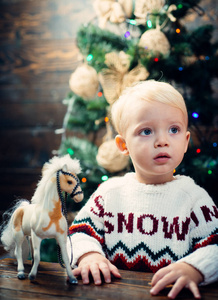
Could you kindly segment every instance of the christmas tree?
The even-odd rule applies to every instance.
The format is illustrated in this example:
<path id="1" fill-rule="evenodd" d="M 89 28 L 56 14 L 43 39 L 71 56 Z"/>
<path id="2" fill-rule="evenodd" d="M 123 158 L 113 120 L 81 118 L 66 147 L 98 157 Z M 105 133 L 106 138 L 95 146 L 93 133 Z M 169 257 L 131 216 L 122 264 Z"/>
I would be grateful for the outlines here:
<path id="1" fill-rule="evenodd" d="M 205 13 L 201 8 L 199 0 L 155 0 L 139 0 L 131 1 L 115 0 L 107 1 L 95 0 L 94 7 L 98 17 L 90 23 L 82 25 L 77 34 L 77 45 L 81 54 L 81 63 L 69 78 L 70 93 L 63 102 L 67 107 L 62 129 L 58 131 L 62 136 L 62 142 L 58 151 L 59 155 L 69 154 L 79 159 L 83 170 L 80 178 L 86 201 L 100 183 L 113 176 L 118 176 L 134 169 L 130 160 L 118 152 L 114 140 L 116 133 L 110 119 L 110 109 L 125 88 L 138 81 L 152 79 L 168 82 L 175 86 L 182 94 L 186 102 L 189 114 L 189 128 L 191 132 L 191 139 L 189 149 L 183 161 L 175 173 L 191 176 L 200 185 L 207 189 L 217 202 L 216 181 L 218 173 L 218 126 L 217 99 L 214 99 L 211 84 L 213 78 L 217 77 L 218 61 L 217 42 L 212 42 L 213 26 L 209 24 L 202 26 L 191 31 L 184 26 L 183 18 L 192 10 L 201 15 Z M 78 211 L 79 206 L 70 208 Z"/>

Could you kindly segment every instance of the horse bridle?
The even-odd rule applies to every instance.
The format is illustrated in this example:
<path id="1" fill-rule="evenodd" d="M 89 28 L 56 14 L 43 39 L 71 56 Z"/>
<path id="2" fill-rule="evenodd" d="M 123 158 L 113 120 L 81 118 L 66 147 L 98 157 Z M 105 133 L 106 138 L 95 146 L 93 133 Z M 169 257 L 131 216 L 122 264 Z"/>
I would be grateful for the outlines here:
<path id="1" fill-rule="evenodd" d="M 73 190 L 70 195 L 71 198 L 74 198 L 76 195 L 84 193 L 81 191 L 77 191 L 76 193 L 77 188 L 80 186 L 80 182 L 78 177 L 68 172 L 66 172 L 62 170 L 58 170 L 57 173 L 57 178 L 58 192 L 59 194 L 59 190 L 61 194 L 60 182 L 59 177 L 60 177 L 60 173 L 65 174 L 63 175 L 67 175 L 75 179 L 76 180 L 76 184 Z"/>
<path id="2" fill-rule="evenodd" d="M 74 198 L 76 195 L 84 193 L 81 191 L 77 191 L 76 193 L 77 188 L 80 186 L 80 182 L 78 177 L 68 172 L 66 172 L 61 169 L 59 170 L 58 170 L 56 175 L 57 179 L 57 188 L 58 194 L 62 204 L 62 211 L 64 215 L 67 222 L 68 224 L 67 215 L 66 202 L 67 196 L 67 192 L 65 192 L 65 200 L 64 197 L 63 197 L 60 185 L 60 173 L 64 174 L 62 175 L 67 175 L 75 179 L 76 180 L 76 184 L 73 190 L 70 195 L 71 198 Z M 61 257 L 60 247 L 58 247 L 58 257 L 60 265 L 64 268 L 65 267 Z M 72 264 L 73 259 L 72 254 L 72 246 L 71 239 L 69 238 L 71 246 L 71 260 L 70 264 Z M 68 238 L 69 236 L 69 228 L 68 230 Z"/>

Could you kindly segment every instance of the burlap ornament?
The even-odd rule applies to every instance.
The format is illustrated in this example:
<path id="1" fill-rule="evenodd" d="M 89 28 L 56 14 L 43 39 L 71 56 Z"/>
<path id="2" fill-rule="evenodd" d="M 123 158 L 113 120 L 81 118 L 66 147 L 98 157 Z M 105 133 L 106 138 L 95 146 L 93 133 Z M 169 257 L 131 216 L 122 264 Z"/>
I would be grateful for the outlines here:
<path id="1" fill-rule="evenodd" d="M 69 80 L 69 84 L 72 91 L 78 95 L 86 100 L 89 100 L 94 98 L 98 90 L 99 84 L 98 76 L 96 70 L 92 67 L 86 64 L 79 66 L 71 75 Z"/>
<path id="2" fill-rule="evenodd" d="M 157 12 L 161 10 L 165 4 L 165 0 L 136 0 L 135 3 L 135 7 L 134 11 L 135 19 L 136 20 L 138 24 L 146 24 L 147 19 L 147 15 L 153 11 Z"/>
<path id="3" fill-rule="evenodd" d="M 98 153 L 96 157 L 98 164 L 108 171 L 111 172 L 117 172 L 122 170 L 128 166 L 129 162 L 129 157 L 122 154 L 117 147 L 115 143 L 115 142 L 114 138 L 113 140 L 109 140 L 102 143 L 98 150 Z"/>
<path id="4" fill-rule="evenodd" d="M 168 55 L 170 50 L 170 44 L 165 34 L 159 29 L 152 29 L 145 31 L 142 35 L 139 41 L 139 46 L 148 50 L 152 51 L 155 55 L 159 55 L 160 53 L 164 55 Z"/>
<path id="5" fill-rule="evenodd" d="M 126 16 L 126 17 L 130 18 L 132 16 L 133 10 L 133 1 L 135 0 L 118 0 L 118 1 L 122 8 Z"/>
<path id="6" fill-rule="evenodd" d="M 128 72 L 130 64 L 130 60 L 128 55 L 122 51 L 118 53 L 112 52 L 105 55 L 105 63 L 108 67 L 108 69 L 103 69 L 99 75 L 99 79 L 104 91 L 104 95 L 106 99 L 109 104 L 113 104 L 119 97 L 121 93 L 126 87 L 131 86 L 135 82 L 142 80 L 144 80 L 149 76 L 149 72 L 147 70 L 144 66 L 140 64 Z"/>
<path id="7" fill-rule="evenodd" d="M 113 23 L 120 23 L 124 22 L 126 18 L 130 18 L 132 13 L 132 0 L 95 0 L 93 4 L 95 10 L 97 14 L 99 22 L 99 27 L 101 28 L 105 28 L 107 21 L 109 21 Z"/>

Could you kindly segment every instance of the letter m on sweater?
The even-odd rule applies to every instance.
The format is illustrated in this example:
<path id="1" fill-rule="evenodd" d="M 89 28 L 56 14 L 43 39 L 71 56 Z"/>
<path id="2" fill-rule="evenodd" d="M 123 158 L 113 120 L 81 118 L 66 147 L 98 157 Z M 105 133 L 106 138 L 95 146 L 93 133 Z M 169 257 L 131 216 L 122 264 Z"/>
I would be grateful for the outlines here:
<path id="1" fill-rule="evenodd" d="M 179 217 L 177 217 L 173 218 L 173 223 L 169 223 L 169 222 L 166 217 L 162 217 L 161 220 L 163 222 L 163 226 L 164 238 L 166 238 L 171 239 L 173 234 L 175 233 L 177 237 L 177 240 L 185 240 L 185 235 L 188 233 L 190 221 L 190 218 L 186 218 L 186 219 L 185 223 L 183 220 L 181 224 L 179 224 Z"/>

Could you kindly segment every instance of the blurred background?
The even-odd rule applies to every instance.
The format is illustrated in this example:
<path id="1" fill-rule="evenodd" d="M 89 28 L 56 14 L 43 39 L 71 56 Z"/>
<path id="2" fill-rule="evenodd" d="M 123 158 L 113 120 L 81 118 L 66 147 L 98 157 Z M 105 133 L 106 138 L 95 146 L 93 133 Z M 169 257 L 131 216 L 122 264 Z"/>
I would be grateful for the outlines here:
<path id="1" fill-rule="evenodd" d="M 110 106 L 123 88 L 116 87 L 119 91 L 113 94 L 107 84 L 111 74 L 110 69 L 111 63 L 117 71 L 121 67 L 122 79 L 118 76 L 115 81 L 121 80 L 124 88 L 123 77 L 132 70 L 133 80 L 160 79 L 171 82 L 181 91 L 187 101 L 193 138 L 190 145 L 190 154 L 176 172 L 190 175 L 201 185 L 205 187 L 217 203 L 217 180 L 218 158 L 217 150 L 218 136 L 218 85 L 217 74 L 218 8 L 214 0 L 193 1 L 156 1 L 157 7 L 149 8 L 144 20 L 140 11 L 133 16 L 133 7 L 123 7 L 116 7 L 108 9 L 108 2 L 118 2 L 106 0 L 102 9 L 100 1 L 82 0 L 78 1 L 70 0 L 0 0 L 0 216 L 18 198 L 31 199 L 41 175 L 41 167 L 54 155 L 69 154 L 80 159 L 83 167 L 81 178 L 86 200 L 99 183 L 114 175 L 122 174 L 132 169 L 130 161 L 120 161 L 109 142 L 113 139 L 114 132 L 109 120 Z M 160 38 L 158 33 L 154 31 L 152 38 L 148 36 L 142 38 L 143 32 L 157 29 L 164 33 Z M 105 62 L 106 54 L 116 52 L 118 56 L 108 56 L 108 63 Z M 80 207 L 71 207 L 71 211 L 77 211 Z M 141 70 L 135 69 L 140 61 Z M 102 75 L 98 79 L 93 71 Z M 120 65 L 114 63 L 120 59 Z"/>

